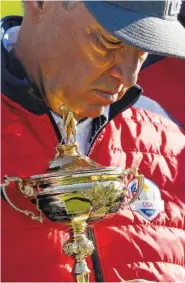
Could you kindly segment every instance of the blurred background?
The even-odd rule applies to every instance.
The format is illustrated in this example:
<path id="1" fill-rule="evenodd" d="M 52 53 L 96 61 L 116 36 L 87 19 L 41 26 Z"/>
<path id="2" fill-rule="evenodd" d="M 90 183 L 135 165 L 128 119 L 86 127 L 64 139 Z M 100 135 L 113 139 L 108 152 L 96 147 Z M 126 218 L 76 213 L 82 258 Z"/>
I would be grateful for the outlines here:
<path id="1" fill-rule="evenodd" d="M 1 18 L 8 15 L 22 15 L 23 13 L 22 4 L 20 0 L 16 1 L 18 0 L 11 1 L 1 0 Z"/>

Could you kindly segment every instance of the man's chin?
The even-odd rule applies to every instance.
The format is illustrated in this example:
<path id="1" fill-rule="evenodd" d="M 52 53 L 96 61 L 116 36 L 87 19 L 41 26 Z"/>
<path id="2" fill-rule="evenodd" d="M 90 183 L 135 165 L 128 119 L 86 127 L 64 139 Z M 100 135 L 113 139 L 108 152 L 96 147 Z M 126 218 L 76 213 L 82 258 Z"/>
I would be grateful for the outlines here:
<path id="1" fill-rule="evenodd" d="M 78 113 L 75 112 L 73 113 L 76 120 L 79 121 L 84 119 L 85 118 L 94 118 L 98 117 L 102 115 L 105 109 L 105 107 L 103 106 L 90 106 L 88 107 L 86 108 L 88 109 L 84 109 L 82 113 L 82 111 Z"/>

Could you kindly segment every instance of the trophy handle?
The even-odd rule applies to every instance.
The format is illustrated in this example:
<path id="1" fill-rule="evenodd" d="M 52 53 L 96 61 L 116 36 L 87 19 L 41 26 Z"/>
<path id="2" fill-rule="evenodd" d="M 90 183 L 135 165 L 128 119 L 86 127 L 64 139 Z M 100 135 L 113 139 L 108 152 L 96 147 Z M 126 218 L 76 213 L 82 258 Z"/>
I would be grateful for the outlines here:
<path id="1" fill-rule="evenodd" d="M 32 212 L 27 210 L 23 210 L 14 205 L 8 196 L 6 191 L 6 187 L 11 183 L 9 182 L 17 182 L 20 190 L 23 194 L 28 196 L 29 194 L 29 193 L 22 190 L 22 180 L 21 178 L 13 177 L 4 176 L 4 181 L 6 181 L 2 184 L 1 185 L 1 190 L 5 199 L 10 205 L 13 208 L 17 211 L 24 214 L 25 215 L 29 217 L 33 220 L 36 220 L 40 222 L 41 223 L 43 223 L 42 211 L 40 210 L 37 198 L 36 199 L 36 208 L 39 213 L 39 216 L 34 216 L 36 215 Z"/>

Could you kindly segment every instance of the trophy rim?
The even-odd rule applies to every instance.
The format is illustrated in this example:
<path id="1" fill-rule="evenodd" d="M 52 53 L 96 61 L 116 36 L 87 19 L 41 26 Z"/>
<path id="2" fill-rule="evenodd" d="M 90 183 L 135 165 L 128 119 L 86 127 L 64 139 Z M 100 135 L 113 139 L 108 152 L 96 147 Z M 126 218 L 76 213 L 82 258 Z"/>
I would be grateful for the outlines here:
<path id="1" fill-rule="evenodd" d="M 40 179 L 56 178 L 67 177 L 74 177 L 81 176 L 79 177 L 88 176 L 92 176 L 111 175 L 123 175 L 125 172 L 125 170 L 119 168 L 109 167 L 104 167 L 100 168 L 96 168 L 90 169 L 88 168 L 76 170 L 64 170 L 60 169 L 56 171 L 42 174 L 33 175 L 29 177 L 24 178 L 23 180 L 26 181 L 30 180 L 34 181 L 34 180 L 36 181 Z"/>

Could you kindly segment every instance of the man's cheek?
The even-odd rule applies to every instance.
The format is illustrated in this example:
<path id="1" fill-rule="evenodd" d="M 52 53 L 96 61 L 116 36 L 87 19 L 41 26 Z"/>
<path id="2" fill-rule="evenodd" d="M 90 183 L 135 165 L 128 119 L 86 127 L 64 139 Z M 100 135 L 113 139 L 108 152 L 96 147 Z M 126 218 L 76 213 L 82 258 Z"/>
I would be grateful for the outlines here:
<path id="1" fill-rule="evenodd" d="M 98 52 L 96 50 L 93 46 L 90 45 L 86 48 L 82 48 L 82 49 L 84 56 L 84 60 L 88 60 L 88 62 L 94 66 L 94 68 L 100 69 L 104 69 L 105 70 L 112 65 L 113 58 L 113 54 L 110 52 L 106 52 L 103 54 L 101 54 Z"/>

